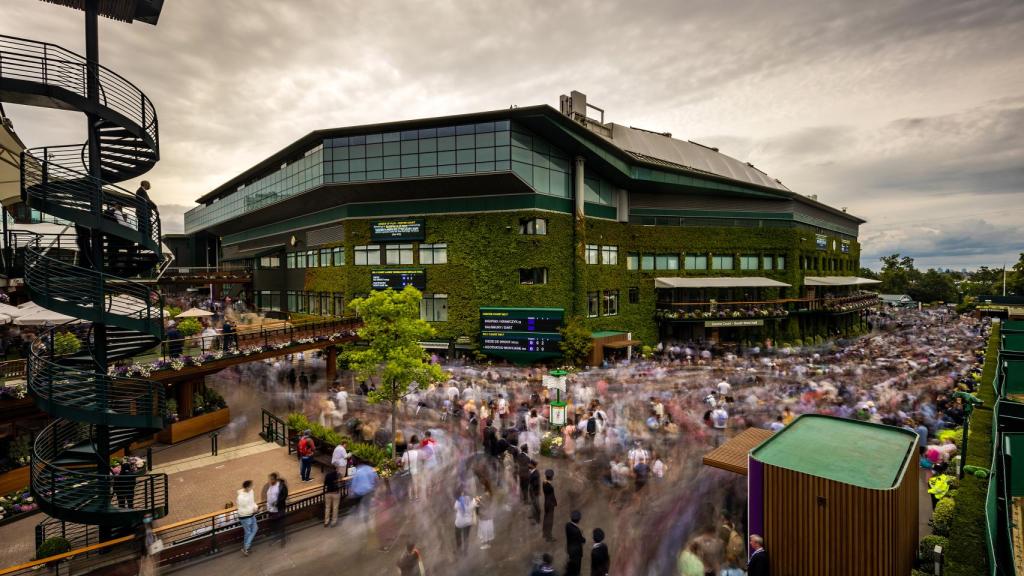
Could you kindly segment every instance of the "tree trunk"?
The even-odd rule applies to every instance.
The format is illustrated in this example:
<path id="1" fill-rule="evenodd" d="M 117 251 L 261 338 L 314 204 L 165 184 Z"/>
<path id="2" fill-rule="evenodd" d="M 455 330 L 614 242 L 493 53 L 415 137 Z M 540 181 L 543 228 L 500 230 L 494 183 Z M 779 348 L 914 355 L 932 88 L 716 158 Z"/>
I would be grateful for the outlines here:
<path id="1" fill-rule="evenodd" d="M 391 416 L 392 438 L 392 457 L 394 457 L 397 449 L 397 428 L 396 424 L 397 414 L 397 405 L 398 399 L 396 398 L 397 394 L 393 394 L 391 404 Z M 397 392 L 393 382 L 392 387 L 392 392 Z"/>

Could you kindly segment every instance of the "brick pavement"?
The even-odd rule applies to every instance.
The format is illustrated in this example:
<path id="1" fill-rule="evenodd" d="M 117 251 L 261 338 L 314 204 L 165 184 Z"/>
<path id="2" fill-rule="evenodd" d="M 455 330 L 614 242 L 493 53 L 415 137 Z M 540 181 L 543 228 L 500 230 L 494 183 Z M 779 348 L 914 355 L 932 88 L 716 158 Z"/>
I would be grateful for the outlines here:
<path id="1" fill-rule="evenodd" d="M 289 484 L 292 491 L 318 484 L 322 478 L 317 468 L 313 469 L 313 483 L 307 484 L 300 483 L 298 462 L 293 454 L 289 456 L 286 449 L 275 444 L 254 443 L 231 449 L 222 449 L 218 456 L 195 457 L 164 465 L 158 464 L 155 471 L 168 473 L 169 496 L 171 504 L 167 517 L 158 521 L 157 526 L 205 514 L 223 508 L 225 503 L 232 501 L 243 480 L 252 479 L 258 488 L 264 486 L 269 472 L 278 472 Z M 46 518 L 42 513 L 0 527 L 0 568 L 32 560 L 35 551 L 34 534 L 35 526 Z"/>

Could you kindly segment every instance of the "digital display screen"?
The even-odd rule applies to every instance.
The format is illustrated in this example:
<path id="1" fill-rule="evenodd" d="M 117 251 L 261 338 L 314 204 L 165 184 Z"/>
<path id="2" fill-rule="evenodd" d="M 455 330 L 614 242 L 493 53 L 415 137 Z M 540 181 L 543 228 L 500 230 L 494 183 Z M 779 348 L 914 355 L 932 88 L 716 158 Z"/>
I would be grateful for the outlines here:
<path id="1" fill-rule="evenodd" d="M 561 353 L 560 344 L 562 339 L 560 334 L 547 334 L 514 332 L 482 331 L 481 336 L 482 350 L 487 351 L 540 353 Z"/>
<path id="2" fill-rule="evenodd" d="M 816 235 L 816 246 L 818 250 L 826 250 L 828 245 L 827 236 L 818 234 L 820 235 Z"/>
<path id="3" fill-rule="evenodd" d="M 402 219 L 400 220 L 389 220 L 375 221 L 371 223 L 371 241 L 376 242 L 392 242 L 421 241 L 425 240 L 425 224 L 423 219 Z"/>
<path id="4" fill-rule="evenodd" d="M 522 332 L 556 333 L 563 327 L 564 310 L 560 308 L 481 308 L 481 325 L 483 331 Z"/>
<path id="5" fill-rule="evenodd" d="M 399 291 L 410 285 L 421 291 L 425 291 L 426 287 L 426 280 L 425 271 L 421 269 L 389 269 L 385 270 L 373 270 L 371 273 L 371 286 L 374 291 L 382 291 L 390 288 L 394 290 Z"/>
<path id="6" fill-rule="evenodd" d="M 841 252 L 844 253 L 849 253 L 850 251 L 850 242 L 845 240 L 841 242 Z"/>

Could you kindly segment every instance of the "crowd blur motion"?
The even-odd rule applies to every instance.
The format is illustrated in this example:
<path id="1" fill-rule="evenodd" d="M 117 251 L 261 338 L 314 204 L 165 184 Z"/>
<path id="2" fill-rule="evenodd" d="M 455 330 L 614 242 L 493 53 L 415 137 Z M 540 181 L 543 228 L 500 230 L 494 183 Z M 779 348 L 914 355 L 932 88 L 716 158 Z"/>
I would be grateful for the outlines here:
<path id="1" fill-rule="evenodd" d="M 398 434 L 391 435 L 389 406 L 366 400 L 377 383 L 357 380 L 345 370 L 334 382 L 325 382 L 311 357 L 246 364 L 235 368 L 239 384 L 248 383 L 282 407 L 299 412 L 355 442 L 370 442 L 390 451 L 399 468 L 390 478 L 374 478 L 356 513 L 342 520 L 347 531 L 393 557 L 401 573 L 456 574 L 490 567 L 495 574 L 549 573 L 618 574 L 743 574 L 751 552 L 746 531 L 746 478 L 701 465 L 702 456 L 748 426 L 779 431 L 803 413 L 819 413 L 904 427 L 919 433 L 923 467 L 941 473 L 954 451 L 948 444 L 948 431 L 962 425 L 965 415 L 964 394 L 977 388 L 988 321 L 940 309 L 874 314 L 871 334 L 814 348 L 759 348 L 746 350 L 672 342 L 660 343 L 651 358 L 633 358 L 612 366 L 571 371 L 565 382 L 566 424 L 552 427 L 549 403 L 556 393 L 542 384 L 549 368 L 434 360 L 444 365 L 447 379 L 425 389 L 413 388 L 398 408 Z"/>

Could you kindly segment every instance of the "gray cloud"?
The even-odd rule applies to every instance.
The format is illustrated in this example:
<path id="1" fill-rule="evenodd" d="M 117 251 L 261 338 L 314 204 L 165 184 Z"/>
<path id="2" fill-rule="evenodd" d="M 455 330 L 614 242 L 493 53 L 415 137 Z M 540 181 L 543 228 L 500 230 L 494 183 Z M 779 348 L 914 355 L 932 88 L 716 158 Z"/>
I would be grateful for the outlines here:
<path id="1" fill-rule="evenodd" d="M 179 0 L 166 3 L 159 27 L 104 21 L 101 25 L 101 53 L 104 63 L 139 85 L 155 102 L 161 119 L 162 161 L 146 178 L 154 182 L 154 198 L 163 203 L 166 228 L 193 199 L 304 134 L 318 128 L 557 102 L 557 95 L 578 88 L 617 122 L 661 130 L 723 148 L 723 152 L 752 162 L 792 188 L 869 218 L 863 238 L 879 238 L 908 221 L 932 220 L 949 230 L 977 217 L 1001 227 L 1021 213 L 981 214 L 978 198 L 1012 207 L 1024 189 L 1024 150 L 1019 135 L 1024 129 L 1024 90 L 1019 71 L 1024 68 L 1024 3 L 1008 0 L 872 0 L 856 5 L 799 0 L 735 3 L 652 1 L 621 2 L 529 0 L 501 3 L 486 0 L 423 2 Z M 81 15 L 37 0 L 5 0 L 0 12 L 0 33 L 47 40 L 82 51 Z M 82 140 L 84 120 L 71 114 L 11 107 L 19 132 L 31 146 Z M 981 254 L 971 255 L 978 264 L 993 264 Z M 1008 236 L 1022 244 L 1019 231 Z"/>

